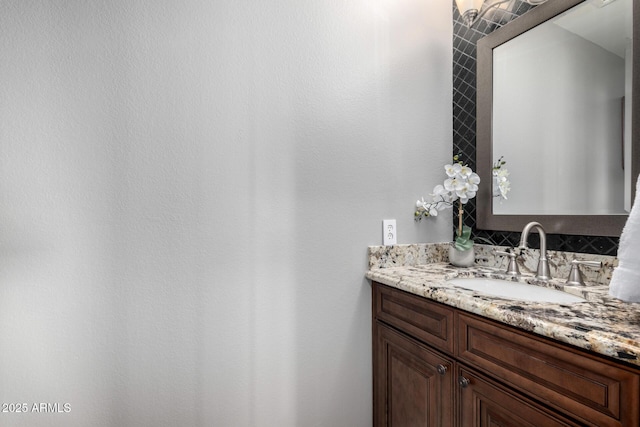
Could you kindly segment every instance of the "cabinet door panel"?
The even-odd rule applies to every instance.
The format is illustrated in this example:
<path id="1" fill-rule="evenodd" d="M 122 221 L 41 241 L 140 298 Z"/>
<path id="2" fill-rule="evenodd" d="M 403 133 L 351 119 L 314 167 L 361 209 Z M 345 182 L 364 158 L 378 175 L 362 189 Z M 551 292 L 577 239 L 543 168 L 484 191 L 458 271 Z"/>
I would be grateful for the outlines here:
<path id="1" fill-rule="evenodd" d="M 470 427 L 562 427 L 579 425 L 568 419 L 553 413 L 531 401 L 479 375 L 461 367 L 458 375 L 467 381 L 464 387 L 460 387 L 460 416 L 461 426 Z"/>
<path id="2" fill-rule="evenodd" d="M 374 383 L 374 425 L 379 426 L 400 427 L 453 426 L 453 362 L 446 358 L 430 350 L 423 345 L 397 332 L 377 321 L 374 330 L 377 349 L 374 360 L 376 379 Z"/>

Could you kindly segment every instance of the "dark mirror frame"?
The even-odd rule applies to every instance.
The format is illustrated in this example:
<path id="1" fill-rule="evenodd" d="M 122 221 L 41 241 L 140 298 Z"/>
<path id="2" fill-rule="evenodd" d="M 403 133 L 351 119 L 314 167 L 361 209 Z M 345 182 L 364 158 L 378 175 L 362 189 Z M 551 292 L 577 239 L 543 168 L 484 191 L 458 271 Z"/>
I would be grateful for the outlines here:
<path id="1" fill-rule="evenodd" d="M 477 111 L 476 152 L 477 170 L 482 182 L 492 183 L 491 170 L 494 158 L 492 146 L 493 66 L 493 49 L 536 26 L 587 0 L 551 0 L 536 7 L 478 41 L 477 48 Z M 508 231 L 521 231 L 529 221 L 539 221 L 548 233 L 596 236 L 620 236 L 628 215 L 493 215 L 492 185 L 480 185 L 476 201 L 476 216 L 477 228 L 485 230 Z M 632 147 L 632 195 L 635 195 L 635 186 L 640 166 L 640 7 L 633 6 L 632 89 L 632 104 L 631 125 Z"/>

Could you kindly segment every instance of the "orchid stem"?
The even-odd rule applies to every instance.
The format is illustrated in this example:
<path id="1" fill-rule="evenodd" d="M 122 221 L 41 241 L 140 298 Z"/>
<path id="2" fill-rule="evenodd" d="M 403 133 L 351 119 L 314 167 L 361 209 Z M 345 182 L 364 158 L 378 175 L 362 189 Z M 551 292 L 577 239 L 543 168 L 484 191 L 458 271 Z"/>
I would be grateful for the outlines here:
<path id="1" fill-rule="evenodd" d="M 458 219 L 458 236 L 459 238 L 462 234 L 463 220 L 463 205 L 461 201 L 459 199 Z"/>

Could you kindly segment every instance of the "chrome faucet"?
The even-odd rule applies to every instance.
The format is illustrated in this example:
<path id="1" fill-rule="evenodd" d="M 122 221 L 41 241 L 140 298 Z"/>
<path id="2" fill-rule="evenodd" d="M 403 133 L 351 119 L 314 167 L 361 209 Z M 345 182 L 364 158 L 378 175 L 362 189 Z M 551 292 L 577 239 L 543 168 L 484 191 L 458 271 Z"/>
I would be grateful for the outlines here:
<path id="1" fill-rule="evenodd" d="M 519 246 L 519 249 L 527 249 L 527 242 L 530 231 L 534 228 L 537 229 L 540 236 L 540 255 L 537 268 L 536 279 L 547 281 L 551 279 L 546 251 L 547 242 L 546 244 L 546 234 L 541 224 L 537 222 L 530 222 L 523 229 Z"/>

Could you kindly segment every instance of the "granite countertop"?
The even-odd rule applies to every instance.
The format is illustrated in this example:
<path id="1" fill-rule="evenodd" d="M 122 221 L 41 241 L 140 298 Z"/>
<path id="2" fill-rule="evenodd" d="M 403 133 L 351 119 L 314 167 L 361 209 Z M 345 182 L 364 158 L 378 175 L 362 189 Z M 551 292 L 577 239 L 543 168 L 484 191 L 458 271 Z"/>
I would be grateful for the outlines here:
<path id="1" fill-rule="evenodd" d="M 369 248 L 369 271 L 365 274 L 368 279 L 399 289 L 543 336 L 634 365 L 640 366 L 640 303 L 626 303 L 608 295 L 608 282 L 611 271 L 618 261 L 610 257 L 584 254 L 550 253 L 549 260 L 556 259 L 552 266 L 552 280 L 546 283 L 536 281 L 531 271 L 532 259 L 538 260 L 534 249 L 519 262 L 523 277 L 514 279 L 502 273 L 501 261 L 492 254 L 493 247 L 476 244 L 476 265 L 469 268 L 458 268 L 448 264 L 447 244 L 425 244 Z M 473 291 L 455 287 L 446 280 L 456 277 L 474 277 L 478 276 L 514 280 L 561 290 L 585 298 L 585 302 L 564 304 L 518 301 L 489 296 Z M 565 286 L 567 266 L 566 261 L 574 257 L 581 259 L 598 259 L 604 263 L 602 269 L 590 272 L 583 268 L 587 286 Z"/>

